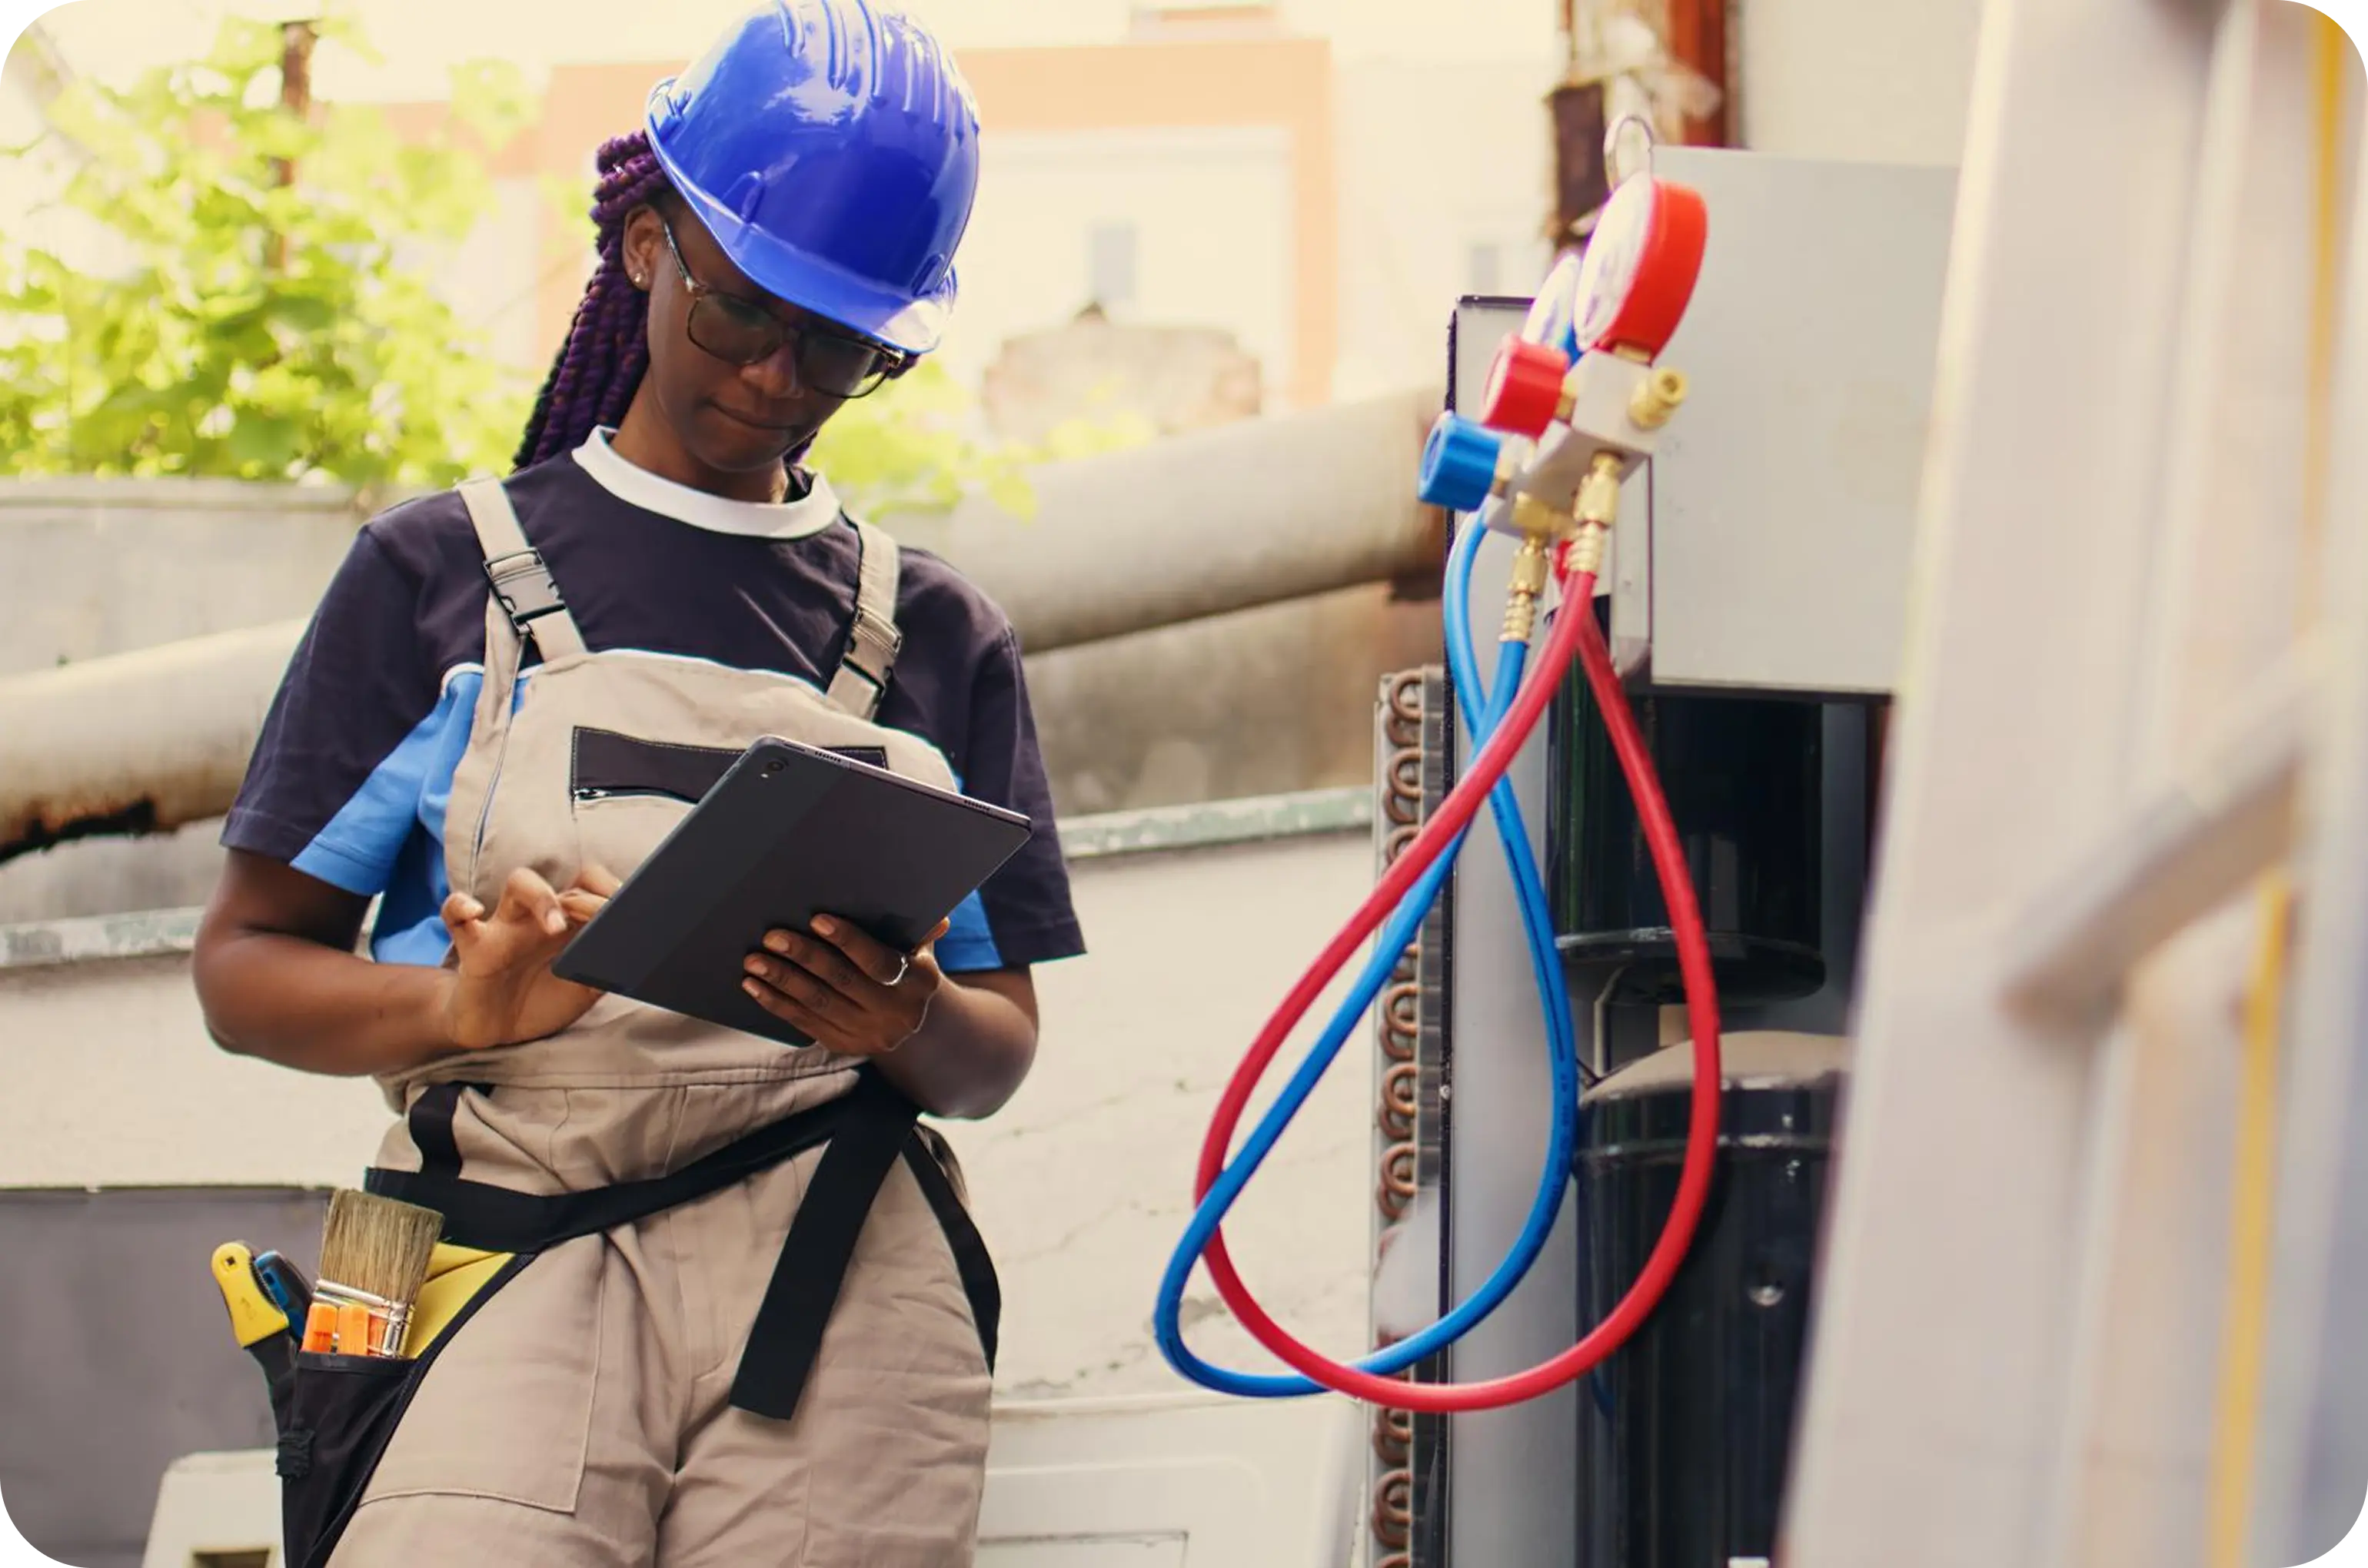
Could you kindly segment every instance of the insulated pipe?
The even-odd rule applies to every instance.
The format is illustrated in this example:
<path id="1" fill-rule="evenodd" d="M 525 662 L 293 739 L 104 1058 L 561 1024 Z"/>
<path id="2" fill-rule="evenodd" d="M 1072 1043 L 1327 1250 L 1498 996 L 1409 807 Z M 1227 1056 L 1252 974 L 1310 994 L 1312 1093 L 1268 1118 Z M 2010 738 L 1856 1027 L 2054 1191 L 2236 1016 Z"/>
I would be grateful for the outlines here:
<path id="1" fill-rule="evenodd" d="M 1026 652 L 1041 652 L 1356 585 L 1420 574 L 1434 581 L 1443 563 L 1443 529 L 1437 513 L 1407 495 L 1403 476 L 1416 465 L 1442 399 L 1433 388 L 1283 416 L 1222 426 L 1090 459 L 1047 466 L 1033 474 L 1035 515 L 1018 519 L 976 498 L 941 518 L 898 519 L 898 539 L 945 554 L 1002 606 L 1018 628 Z"/>
<path id="2" fill-rule="evenodd" d="M 266 711 L 304 624 L 296 622 L 241 630 L 0 680 L 0 861 L 63 839 L 94 834 L 157 832 L 223 813 L 237 790 Z"/>
<path id="3" fill-rule="evenodd" d="M 945 517 L 898 519 L 898 538 L 952 560 L 1010 614 L 1027 652 L 1039 653 L 1376 582 L 1437 575 L 1442 554 L 1438 514 L 1406 495 L 1401 477 L 1416 461 L 1440 398 L 1429 389 L 1229 426 L 1036 471 L 1034 514 L 1015 518 L 983 502 L 968 502 Z M 159 831 L 222 814 L 234 796 L 269 702 L 305 623 L 292 620 L 0 678 L 0 862 L 75 835 Z"/>

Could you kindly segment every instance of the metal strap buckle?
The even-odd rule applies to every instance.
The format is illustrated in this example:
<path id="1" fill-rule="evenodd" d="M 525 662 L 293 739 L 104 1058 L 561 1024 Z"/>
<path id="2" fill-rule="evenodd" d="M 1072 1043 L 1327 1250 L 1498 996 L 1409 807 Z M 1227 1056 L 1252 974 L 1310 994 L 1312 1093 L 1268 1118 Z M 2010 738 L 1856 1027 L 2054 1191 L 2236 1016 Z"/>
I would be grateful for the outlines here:
<path id="1" fill-rule="evenodd" d="M 857 638 L 868 632 L 871 641 L 881 647 L 891 661 L 900 652 L 903 640 L 902 629 L 894 622 L 878 615 L 866 607 L 859 607 L 856 613 Z"/>
<path id="2" fill-rule="evenodd" d="M 874 672 L 851 656 L 841 663 L 839 676 L 852 676 L 872 689 L 875 701 L 886 692 L 886 671 Z"/>
<path id="3" fill-rule="evenodd" d="M 484 568 L 491 590 L 521 637 L 527 636 L 532 620 L 565 609 L 564 599 L 538 551 L 529 550 L 485 562 Z"/>

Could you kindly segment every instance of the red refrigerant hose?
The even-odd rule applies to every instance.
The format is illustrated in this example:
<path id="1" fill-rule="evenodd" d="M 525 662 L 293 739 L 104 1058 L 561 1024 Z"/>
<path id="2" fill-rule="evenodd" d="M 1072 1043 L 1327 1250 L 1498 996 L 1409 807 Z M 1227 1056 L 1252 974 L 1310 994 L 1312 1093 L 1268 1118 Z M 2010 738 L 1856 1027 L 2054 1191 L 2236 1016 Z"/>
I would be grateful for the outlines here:
<path id="1" fill-rule="evenodd" d="M 1442 1415 L 1497 1408 L 1543 1395 L 1587 1373 L 1618 1349 L 1652 1312 L 1686 1255 L 1706 1203 L 1713 1174 L 1723 1082 L 1715 989 L 1706 937 L 1683 851 L 1656 776 L 1592 611 L 1595 573 L 1568 571 L 1566 544 L 1557 554 L 1563 608 L 1538 666 L 1532 669 L 1508 713 L 1408 849 L 1395 859 L 1348 926 L 1335 937 L 1271 1017 L 1224 1089 L 1201 1152 L 1194 1196 L 1204 1198 L 1219 1174 L 1255 1086 L 1307 1009 L 1450 842 L 1470 823 L 1535 727 L 1575 657 L 1582 664 L 1634 797 L 1676 935 L 1695 1053 L 1688 1138 L 1679 1189 L 1658 1241 L 1634 1282 L 1612 1312 L 1570 1350 L 1518 1374 L 1464 1383 L 1429 1384 L 1374 1375 L 1327 1358 L 1285 1332 L 1256 1301 L 1230 1261 L 1221 1232 L 1212 1238 L 1204 1260 L 1223 1299 L 1253 1337 L 1297 1371 L 1326 1387 L 1384 1407 Z"/>

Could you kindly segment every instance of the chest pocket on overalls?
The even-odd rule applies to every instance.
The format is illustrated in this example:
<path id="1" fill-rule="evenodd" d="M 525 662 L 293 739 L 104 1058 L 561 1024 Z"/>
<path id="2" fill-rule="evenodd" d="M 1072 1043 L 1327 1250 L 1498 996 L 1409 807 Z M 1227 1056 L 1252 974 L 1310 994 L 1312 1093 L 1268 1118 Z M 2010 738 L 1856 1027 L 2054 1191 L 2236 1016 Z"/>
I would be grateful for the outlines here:
<path id="1" fill-rule="evenodd" d="M 743 748 L 651 740 L 593 726 L 577 725 L 573 733 L 569 770 L 569 793 L 582 858 L 622 875 L 643 860 L 743 754 Z M 877 745 L 841 745 L 823 748 L 880 768 L 890 767 L 888 750 Z"/>
<path id="2" fill-rule="evenodd" d="M 741 755 L 740 749 L 649 740 L 605 729 L 578 725 L 572 734 L 568 792 L 582 860 L 623 877 L 638 867 Z"/>

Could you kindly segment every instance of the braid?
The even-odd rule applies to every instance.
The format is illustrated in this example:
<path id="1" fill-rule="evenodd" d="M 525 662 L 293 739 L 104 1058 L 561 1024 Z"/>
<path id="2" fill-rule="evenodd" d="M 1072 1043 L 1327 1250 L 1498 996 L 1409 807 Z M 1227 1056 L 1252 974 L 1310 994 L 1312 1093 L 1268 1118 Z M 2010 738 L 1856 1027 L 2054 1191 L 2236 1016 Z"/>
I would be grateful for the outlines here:
<path id="1" fill-rule="evenodd" d="M 598 427 L 618 424 L 632 403 L 647 365 L 647 296 L 626 278 L 622 258 L 623 228 L 628 215 L 670 188 L 643 131 L 604 143 L 596 158 L 599 177 L 591 216 L 596 225 L 598 264 L 575 312 L 568 334 L 539 393 L 514 462 L 520 469 L 575 449 Z"/>

